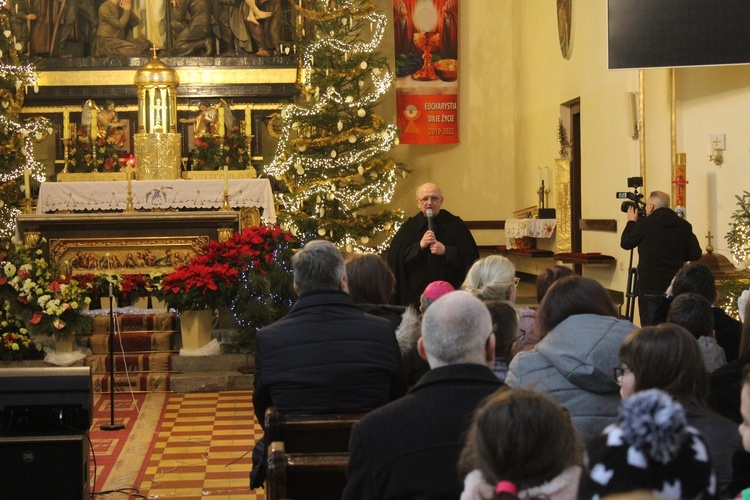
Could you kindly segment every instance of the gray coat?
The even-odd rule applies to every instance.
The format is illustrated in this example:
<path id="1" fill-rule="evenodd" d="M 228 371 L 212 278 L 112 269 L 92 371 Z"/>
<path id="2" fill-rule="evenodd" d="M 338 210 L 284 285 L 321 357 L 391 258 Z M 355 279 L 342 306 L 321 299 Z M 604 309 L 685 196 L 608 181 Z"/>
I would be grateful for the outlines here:
<path id="1" fill-rule="evenodd" d="M 518 353 L 511 362 L 506 381 L 508 386 L 534 389 L 549 394 L 567 409 L 584 439 L 594 436 L 604 427 L 615 420 L 620 402 L 619 387 L 615 381 L 612 369 L 618 364 L 618 350 L 625 337 L 638 328 L 629 321 L 606 316 L 585 314 L 570 316 L 547 334 L 533 350 Z"/>

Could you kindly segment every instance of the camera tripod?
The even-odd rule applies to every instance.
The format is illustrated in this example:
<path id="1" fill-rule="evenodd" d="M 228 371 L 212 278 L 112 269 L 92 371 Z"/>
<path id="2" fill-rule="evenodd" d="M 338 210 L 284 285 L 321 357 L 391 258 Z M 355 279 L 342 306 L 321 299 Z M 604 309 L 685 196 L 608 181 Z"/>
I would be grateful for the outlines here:
<path id="1" fill-rule="evenodd" d="M 635 300 L 637 296 L 637 289 L 638 273 L 637 268 L 633 266 L 633 255 L 634 249 L 630 249 L 628 276 L 626 294 L 626 302 L 625 317 L 633 323 L 635 306 Z"/>

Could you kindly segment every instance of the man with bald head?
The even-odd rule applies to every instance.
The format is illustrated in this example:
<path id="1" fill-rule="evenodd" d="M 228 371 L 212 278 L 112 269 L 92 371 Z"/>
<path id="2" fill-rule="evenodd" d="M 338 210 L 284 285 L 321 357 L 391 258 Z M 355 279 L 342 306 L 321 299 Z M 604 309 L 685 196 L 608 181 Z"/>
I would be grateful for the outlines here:
<path id="1" fill-rule="evenodd" d="M 482 400 L 505 387 L 490 369 L 494 359 L 495 340 L 490 315 L 485 305 L 468 292 L 454 291 L 444 295 L 430 305 L 423 317 L 421 338 L 418 343 L 419 354 L 430 364 L 430 369 L 405 396 L 369 413 L 353 429 L 349 445 L 350 458 L 347 469 L 347 486 L 343 495 L 343 500 L 459 498 L 463 485 L 455 468 L 473 412 Z"/>
<path id="2" fill-rule="evenodd" d="M 461 219 L 442 208 L 443 196 L 439 187 L 432 183 L 425 183 L 417 189 L 417 202 L 420 212 L 406 221 L 399 229 L 394 238 L 388 253 L 388 262 L 396 278 L 396 290 L 393 301 L 395 304 L 419 306 L 420 295 L 429 283 L 440 280 L 448 282 L 458 289 L 464 280 L 467 270 L 479 256 L 477 245 L 469 230 Z"/>

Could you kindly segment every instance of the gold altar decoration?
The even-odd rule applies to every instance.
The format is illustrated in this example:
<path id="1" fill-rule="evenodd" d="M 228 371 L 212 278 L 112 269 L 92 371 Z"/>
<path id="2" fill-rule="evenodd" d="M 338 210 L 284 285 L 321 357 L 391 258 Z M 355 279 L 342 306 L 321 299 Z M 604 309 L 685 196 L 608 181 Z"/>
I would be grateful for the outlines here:
<path id="1" fill-rule="evenodd" d="M 66 273 L 73 275 L 106 272 L 114 274 L 147 274 L 153 272 L 170 272 L 176 267 L 191 260 L 210 239 L 205 236 L 188 236 L 184 237 L 159 237 L 79 238 L 70 238 L 50 239 L 49 244 L 50 260 Z"/>
<path id="2" fill-rule="evenodd" d="M 223 169 L 221 170 L 197 171 L 182 171 L 182 178 L 188 180 L 198 180 L 219 179 L 223 179 L 225 176 Z M 245 170 L 229 170 L 226 175 L 228 179 L 253 179 L 257 177 L 256 170 L 251 166 Z"/>
<path id="3" fill-rule="evenodd" d="M 159 60 L 154 49 L 154 57 L 136 72 L 134 79 L 138 98 L 138 131 L 134 136 L 134 145 L 137 177 L 141 180 L 166 180 L 178 178 L 180 173 L 181 149 L 181 136 L 177 131 L 177 88 L 180 80 L 177 72 Z"/>
<path id="4" fill-rule="evenodd" d="M 556 252 L 560 253 L 572 251 L 572 221 L 571 206 L 572 202 L 570 186 L 570 159 L 557 159 L 555 171 L 555 195 L 557 220 L 556 229 Z"/>
<path id="5" fill-rule="evenodd" d="M 59 172 L 56 179 L 59 182 L 85 182 L 108 181 L 126 181 L 126 172 L 102 172 L 94 171 L 96 172 L 84 173 Z"/>

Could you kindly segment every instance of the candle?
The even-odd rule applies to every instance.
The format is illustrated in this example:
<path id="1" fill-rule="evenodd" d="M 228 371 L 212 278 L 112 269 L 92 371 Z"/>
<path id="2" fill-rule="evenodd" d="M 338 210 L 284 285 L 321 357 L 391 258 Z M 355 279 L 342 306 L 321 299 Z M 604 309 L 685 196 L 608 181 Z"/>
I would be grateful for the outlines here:
<path id="1" fill-rule="evenodd" d="M 542 181 L 542 174 L 541 167 L 538 167 L 538 185 L 540 185 L 541 187 Z"/>
<path id="2" fill-rule="evenodd" d="M 62 132 L 64 140 L 65 139 L 69 139 L 70 137 L 70 127 L 69 114 L 67 111 L 63 112 L 63 128 Z"/>
<path id="3" fill-rule="evenodd" d="M 224 194 L 228 196 L 228 179 L 229 181 L 228 174 L 228 165 L 224 165 L 224 174 L 223 178 L 224 182 Z"/>
<path id="4" fill-rule="evenodd" d="M 24 170 L 24 186 L 25 198 L 28 199 L 31 197 L 30 194 L 30 169 L 26 168 Z"/>
<path id="5" fill-rule="evenodd" d="M 218 109 L 218 135 L 223 137 L 225 134 L 225 128 L 224 130 L 225 125 L 224 121 L 225 117 L 225 112 L 224 108 L 220 105 Z"/>
<path id="6" fill-rule="evenodd" d="M 250 138 L 252 133 L 251 126 L 251 110 L 249 106 L 245 108 L 245 137 Z"/>
<path id="7" fill-rule="evenodd" d="M 92 106 L 90 114 L 90 136 L 92 139 L 98 137 L 98 127 L 97 116 L 98 112 L 96 107 Z"/>
<path id="8" fill-rule="evenodd" d="M 544 166 L 544 181 L 545 187 L 549 188 L 549 167 Z"/>

